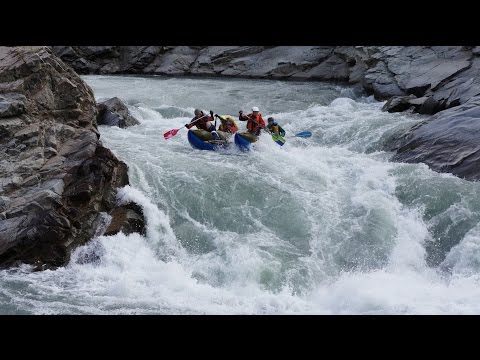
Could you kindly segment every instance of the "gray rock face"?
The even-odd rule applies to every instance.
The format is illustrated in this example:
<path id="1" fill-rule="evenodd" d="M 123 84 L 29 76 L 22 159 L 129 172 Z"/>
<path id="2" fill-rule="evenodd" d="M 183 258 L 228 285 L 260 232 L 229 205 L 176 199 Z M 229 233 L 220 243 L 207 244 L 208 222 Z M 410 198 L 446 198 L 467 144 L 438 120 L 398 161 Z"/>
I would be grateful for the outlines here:
<path id="1" fill-rule="evenodd" d="M 414 95 L 411 95 L 407 96 L 395 96 L 389 99 L 385 104 L 382 109 L 382 110 L 390 112 L 401 112 L 413 107 L 414 103 L 411 102 L 413 102 L 417 99 Z"/>
<path id="2" fill-rule="evenodd" d="M 171 75 L 182 75 L 189 73 L 189 69 L 197 58 L 199 53 L 198 49 L 185 46 L 179 46 L 177 47 L 173 47 L 170 51 L 164 52 L 158 52 L 154 58 L 152 58 L 150 63 L 139 71 L 143 73 L 149 73 Z"/>
<path id="3" fill-rule="evenodd" d="M 157 46 L 83 46 L 70 47 L 68 46 L 54 46 L 52 49 L 54 53 L 67 63 L 71 65 L 78 73 L 83 74 L 96 73 L 100 74 L 121 73 L 139 73 L 153 61 L 154 61 L 157 55 L 163 52 L 165 47 Z"/>
<path id="4" fill-rule="evenodd" d="M 92 73 L 104 74 L 109 73 L 131 73 L 181 75 L 191 74 L 278 78 L 287 78 L 299 74 L 299 78 L 338 79 L 348 79 L 348 74 L 349 63 L 343 54 L 332 56 L 334 47 L 297 46 L 270 47 L 258 46 L 213 46 L 207 47 L 169 46 L 152 46 L 148 47 L 128 46 L 93 47 L 81 46 L 72 47 L 64 46 L 53 46 L 52 50 L 79 73 L 83 74 Z M 325 61 L 329 60 L 322 67 L 312 71 L 312 75 L 302 76 L 301 74 Z M 335 69 L 325 70 L 334 65 Z"/>
<path id="5" fill-rule="evenodd" d="M 100 212 L 111 212 L 115 207 L 116 188 L 128 184 L 127 166 L 116 158 L 109 149 L 102 146 L 95 121 L 97 112 L 92 91 L 71 68 L 67 66 L 45 47 L 20 47 L 12 48 L 0 47 L 0 243 L 0 267 L 11 266 L 21 262 L 35 265 L 39 269 L 64 265 L 68 260 L 71 249 L 89 240 L 95 232 Z M 95 54 L 109 54 L 109 49 L 97 49 Z"/>
<path id="6" fill-rule="evenodd" d="M 416 125 L 401 136 L 392 140 L 389 150 L 396 150 L 397 154 L 393 156 L 393 161 L 414 162 L 424 162 L 434 170 L 440 172 L 450 172 L 462 178 L 469 180 L 480 180 L 480 136 L 480 95 L 461 105 L 438 113 L 426 121 Z"/>
<path id="7" fill-rule="evenodd" d="M 115 97 L 101 103 L 97 104 L 98 115 L 97 116 L 97 124 L 100 125 L 119 126 L 117 127 L 123 128 L 139 124 L 139 122 L 136 118 L 132 116 L 127 107 L 119 98 Z"/>
<path id="8" fill-rule="evenodd" d="M 79 73 L 131 73 L 177 75 L 210 75 L 261 78 L 337 81 L 361 84 L 366 90 L 374 94 L 377 99 L 384 100 L 396 96 L 414 95 L 419 98 L 433 98 L 435 103 L 429 101 L 426 108 L 421 106 L 413 106 L 414 111 L 438 112 L 444 109 L 464 103 L 479 93 L 480 67 L 479 47 L 443 46 L 425 47 L 375 46 L 361 47 L 280 46 L 276 47 L 256 46 L 213 46 L 207 47 L 169 46 L 92 46 L 78 46 L 74 47 L 56 46 L 52 50 Z"/>
<path id="9" fill-rule="evenodd" d="M 435 92 L 432 92 L 431 97 L 442 104 L 442 108 L 447 108 L 461 104 L 466 102 L 473 97 L 480 94 L 480 58 L 474 58 L 471 62 L 471 66 L 466 70 L 459 73 L 450 80 L 451 81 L 446 82 L 437 88 Z"/>
<path id="10" fill-rule="evenodd" d="M 26 99 L 23 95 L 16 93 L 7 93 L 0 95 L 0 118 L 6 118 L 22 114 L 25 112 L 25 103 Z"/>

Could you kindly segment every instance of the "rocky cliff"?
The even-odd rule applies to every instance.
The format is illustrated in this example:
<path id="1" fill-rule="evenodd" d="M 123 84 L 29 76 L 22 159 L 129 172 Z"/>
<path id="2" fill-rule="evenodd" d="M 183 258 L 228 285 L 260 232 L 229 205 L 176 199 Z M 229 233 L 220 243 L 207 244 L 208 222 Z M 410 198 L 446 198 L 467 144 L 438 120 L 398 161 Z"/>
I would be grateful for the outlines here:
<path id="1" fill-rule="evenodd" d="M 402 111 L 409 108 L 419 112 L 432 114 L 447 108 L 465 103 L 472 97 L 480 93 L 480 47 L 466 46 L 413 46 L 409 47 L 389 46 L 324 47 L 320 46 L 280 46 L 276 47 L 254 46 L 212 46 L 208 47 L 166 46 L 56 46 L 51 49 L 80 74 L 120 74 L 124 73 L 178 75 L 205 75 L 326 81 L 337 81 L 360 85 L 381 101 L 398 97 L 409 97 L 406 99 L 398 98 L 394 104 L 401 102 L 403 106 L 386 106 L 387 111 Z"/>
<path id="2" fill-rule="evenodd" d="M 66 65 L 46 47 L 0 47 L 0 266 L 10 266 L 21 262 L 35 265 L 38 270 L 63 265 L 68 261 L 70 252 L 74 247 L 92 238 L 101 221 L 102 212 L 109 213 L 116 209 L 116 188 L 128 184 L 127 166 L 102 145 L 96 123 L 97 109 L 92 91 L 70 67 Z"/>

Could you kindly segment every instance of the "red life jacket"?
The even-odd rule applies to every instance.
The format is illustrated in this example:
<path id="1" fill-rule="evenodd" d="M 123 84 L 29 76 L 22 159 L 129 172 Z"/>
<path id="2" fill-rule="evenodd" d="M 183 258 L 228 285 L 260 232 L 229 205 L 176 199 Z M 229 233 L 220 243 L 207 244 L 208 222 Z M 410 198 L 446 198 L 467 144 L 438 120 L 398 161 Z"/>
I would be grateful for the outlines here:
<path id="1" fill-rule="evenodd" d="M 260 113 L 258 114 L 256 118 L 254 118 L 253 113 L 251 113 L 247 115 L 248 119 L 247 124 L 247 130 L 251 133 L 252 133 L 256 134 L 260 132 L 260 128 L 264 128 L 265 127 L 265 123 Z"/>

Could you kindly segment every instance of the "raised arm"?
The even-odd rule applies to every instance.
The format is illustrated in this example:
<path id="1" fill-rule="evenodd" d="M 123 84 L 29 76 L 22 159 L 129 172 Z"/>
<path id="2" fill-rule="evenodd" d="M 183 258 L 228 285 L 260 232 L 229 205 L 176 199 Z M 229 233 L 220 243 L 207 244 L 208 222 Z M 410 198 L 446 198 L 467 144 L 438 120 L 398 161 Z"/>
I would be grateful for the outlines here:
<path id="1" fill-rule="evenodd" d="M 243 111 L 239 111 L 239 120 L 241 121 L 245 121 L 249 120 L 249 117 L 244 115 L 243 116 Z"/>

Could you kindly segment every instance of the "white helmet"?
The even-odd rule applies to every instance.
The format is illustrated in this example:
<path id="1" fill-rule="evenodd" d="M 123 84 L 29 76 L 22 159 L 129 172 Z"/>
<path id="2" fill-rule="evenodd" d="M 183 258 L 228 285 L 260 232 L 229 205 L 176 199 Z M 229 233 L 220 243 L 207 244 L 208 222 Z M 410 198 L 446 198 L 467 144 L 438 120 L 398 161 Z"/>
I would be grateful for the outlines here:
<path id="1" fill-rule="evenodd" d="M 258 113 L 259 109 L 258 107 L 257 107 L 252 107 L 252 111 L 257 111 Z"/>

